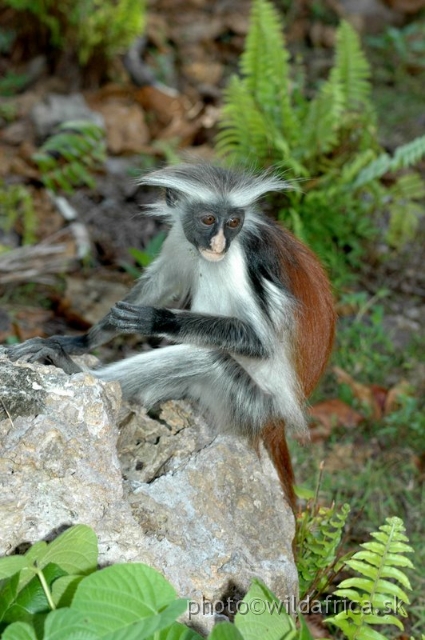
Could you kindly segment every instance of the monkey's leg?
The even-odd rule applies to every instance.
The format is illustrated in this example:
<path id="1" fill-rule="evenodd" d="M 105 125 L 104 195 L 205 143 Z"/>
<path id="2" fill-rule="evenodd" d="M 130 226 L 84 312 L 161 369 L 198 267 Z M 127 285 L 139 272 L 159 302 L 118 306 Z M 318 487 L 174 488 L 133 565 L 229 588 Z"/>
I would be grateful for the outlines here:
<path id="1" fill-rule="evenodd" d="M 97 377 L 104 380 L 119 380 L 125 397 L 139 399 L 147 408 L 165 400 L 187 398 L 197 401 L 203 410 L 207 411 L 222 431 L 231 431 L 252 437 L 256 435 L 266 420 L 273 412 L 273 404 L 272 397 L 261 389 L 244 369 L 230 356 L 219 351 L 186 345 L 176 345 L 153 350 L 91 372 Z"/>

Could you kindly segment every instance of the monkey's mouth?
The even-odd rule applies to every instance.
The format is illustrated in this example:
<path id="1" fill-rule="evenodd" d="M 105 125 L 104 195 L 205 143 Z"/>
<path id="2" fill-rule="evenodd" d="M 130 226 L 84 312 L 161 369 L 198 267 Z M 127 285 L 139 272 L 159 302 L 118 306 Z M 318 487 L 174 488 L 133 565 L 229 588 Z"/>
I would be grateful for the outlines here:
<path id="1" fill-rule="evenodd" d="M 199 249 L 199 251 L 202 257 L 211 262 L 216 262 L 220 261 L 224 258 L 226 254 L 224 251 L 219 253 L 209 249 Z"/>

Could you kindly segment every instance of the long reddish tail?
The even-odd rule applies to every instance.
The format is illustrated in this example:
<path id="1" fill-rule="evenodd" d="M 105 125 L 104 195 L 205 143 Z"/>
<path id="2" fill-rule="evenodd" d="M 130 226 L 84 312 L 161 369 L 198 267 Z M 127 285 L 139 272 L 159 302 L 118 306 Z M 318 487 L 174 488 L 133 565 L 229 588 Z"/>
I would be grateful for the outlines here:
<path id="1" fill-rule="evenodd" d="M 296 496 L 294 490 L 294 485 L 295 479 L 290 454 L 287 443 L 285 431 L 285 425 L 283 421 L 274 421 L 267 424 L 261 433 L 264 445 L 278 474 L 284 493 L 294 513 L 296 509 Z"/>

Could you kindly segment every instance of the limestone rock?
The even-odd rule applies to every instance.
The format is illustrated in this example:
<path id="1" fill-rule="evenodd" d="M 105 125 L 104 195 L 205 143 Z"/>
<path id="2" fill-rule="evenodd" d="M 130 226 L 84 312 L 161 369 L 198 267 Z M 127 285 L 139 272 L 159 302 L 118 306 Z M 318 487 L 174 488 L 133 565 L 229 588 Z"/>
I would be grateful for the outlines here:
<path id="1" fill-rule="evenodd" d="M 142 408 L 124 405 L 120 410 L 121 396 L 118 384 L 98 381 L 87 372 L 69 377 L 56 368 L 22 362 L 12 363 L 0 355 L 0 389 L 3 413 L 0 417 L 0 554 L 11 553 L 20 543 L 52 538 L 61 529 L 74 523 L 84 523 L 94 528 L 100 542 L 100 563 L 142 561 L 160 570 L 181 594 L 201 604 L 203 600 L 220 601 L 235 593 L 244 595 L 253 577 L 259 577 L 283 599 L 293 599 L 297 590 L 297 575 L 290 548 L 295 528 L 292 513 L 284 502 L 275 472 L 265 453 L 260 460 L 245 442 L 226 436 L 216 436 L 186 403 L 167 402 L 154 417 Z M 204 631 L 211 625 L 213 618 L 201 615 L 193 622 Z"/>

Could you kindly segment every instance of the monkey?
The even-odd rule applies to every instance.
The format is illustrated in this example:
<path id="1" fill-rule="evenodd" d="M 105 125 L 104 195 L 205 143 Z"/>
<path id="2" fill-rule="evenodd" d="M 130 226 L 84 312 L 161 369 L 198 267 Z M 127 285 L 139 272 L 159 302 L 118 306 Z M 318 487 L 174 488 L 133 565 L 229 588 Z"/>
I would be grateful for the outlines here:
<path id="1" fill-rule="evenodd" d="M 301 436 L 307 433 L 306 402 L 324 370 L 332 348 L 335 326 L 335 312 L 329 279 L 315 254 L 288 230 L 261 212 L 257 202 L 267 193 L 284 190 L 290 185 L 272 172 L 257 174 L 207 163 L 183 164 L 154 170 L 141 178 L 141 184 L 162 189 L 165 197 L 147 206 L 147 213 L 164 219 L 171 226 L 159 254 L 123 300 L 115 305 L 102 320 L 83 335 L 31 339 L 7 350 L 12 360 L 23 359 L 53 364 L 72 374 L 82 370 L 69 356 L 85 353 L 121 334 L 136 334 L 167 339 L 171 344 L 92 370 L 93 375 L 102 380 L 119 380 L 125 398 L 136 399 L 148 408 L 165 400 L 185 398 L 196 402 L 220 432 L 246 437 L 258 451 L 261 440 L 271 458 L 290 506 L 295 510 L 294 474 L 286 438 L 286 429 Z"/>

